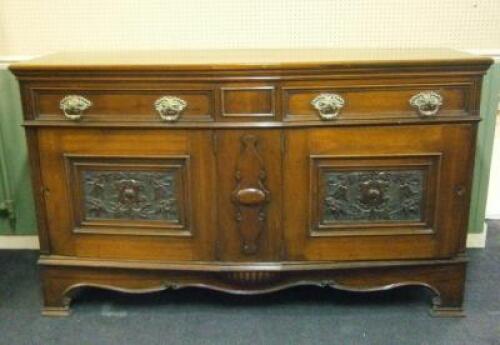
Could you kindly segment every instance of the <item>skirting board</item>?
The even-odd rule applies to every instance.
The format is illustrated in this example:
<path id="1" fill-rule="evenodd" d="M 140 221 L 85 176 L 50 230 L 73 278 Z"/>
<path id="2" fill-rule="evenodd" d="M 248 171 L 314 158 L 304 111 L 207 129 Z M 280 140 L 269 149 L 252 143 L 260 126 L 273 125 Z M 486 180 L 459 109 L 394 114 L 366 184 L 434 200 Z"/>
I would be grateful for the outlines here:
<path id="1" fill-rule="evenodd" d="M 487 223 L 484 223 L 483 230 L 481 233 L 472 233 L 467 235 L 467 240 L 466 244 L 467 248 L 485 248 L 486 244 L 487 233 L 488 227 Z"/>
<path id="2" fill-rule="evenodd" d="M 5 250 L 17 250 L 15 249 L 22 250 L 20 249 L 29 250 L 35 250 L 39 249 L 39 242 L 37 236 L 0 236 L 0 250 L 4 249 Z M 467 239 L 467 248 L 485 248 L 487 227 L 486 223 L 484 229 L 482 233 L 474 234 L 468 234 Z"/>
<path id="3" fill-rule="evenodd" d="M 22 249 L 35 250 L 39 249 L 39 241 L 37 236 L 17 236 L 13 235 L 9 236 L 9 235 L 5 236 L 0 236 L 0 249 Z"/>

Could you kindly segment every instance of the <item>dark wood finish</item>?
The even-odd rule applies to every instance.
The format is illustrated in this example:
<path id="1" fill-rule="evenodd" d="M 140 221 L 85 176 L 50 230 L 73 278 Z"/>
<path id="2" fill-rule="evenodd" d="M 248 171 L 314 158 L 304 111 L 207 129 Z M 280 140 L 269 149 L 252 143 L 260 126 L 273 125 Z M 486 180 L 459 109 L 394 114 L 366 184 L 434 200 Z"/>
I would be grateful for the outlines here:
<path id="1" fill-rule="evenodd" d="M 163 96 L 178 96 L 190 104 L 183 113 L 179 120 L 180 122 L 189 121 L 193 122 L 204 121 L 213 121 L 214 115 L 214 100 L 213 89 L 211 85 L 168 85 L 163 88 L 161 84 L 154 88 L 140 87 L 132 85 L 92 83 L 77 86 L 68 84 L 49 86 L 45 85 L 31 89 L 35 116 L 38 120 L 65 120 L 58 103 L 65 95 L 72 94 L 82 95 L 94 103 L 83 116 L 83 121 L 146 121 L 161 122 L 161 118 L 153 107 L 154 101 Z"/>
<path id="2" fill-rule="evenodd" d="M 338 118 L 355 120 L 378 119 L 418 118 L 416 111 L 410 107 L 408 100 L 414 95 L 424 90 L 438 90 L 446 100 L 441 109 L 438 116 L 466 116 L 471 114 L 474 100 L 468 97 L 474 97 L 474 93 L 470 92 L 474 85 L 470 80 L 459 80 L 442 84 L 442 80 L 412 78 L 400 80 L 389 79 L 385 80 L 376 80 L 369 82 L 361 80 L 311 82 L 289 82 L 283 85 L 284 117 L 286 121 L 320 121 L 317 112 L 310 105 L 311 101 L 318 95 L 322 93 L 336 93 L 344 97 L 346 103 Z"/>
<path id="3" fill-rule="evenodd" d="M 304 265 L 296 269 L 291 265 L 277 265 L 271 267 L 251 265 L 245 272 L 237 269 L 246 269 L 240 265 L 233 267 L 208 265 L 204 267 L 185 269 L 181 266 L 174 268 L 170 266 L 157 269 L 147 266 L 130 268 L 108 267 L 101 262 L 99 267 L 89 265 L 83 261 L 68 265 L 67 260 L 42 260 L 42 283 L 45 305 L 42 314 L 50 316 L 64 316 L 69 314 L 69 305 L 76 292 L 85 287 L 92 287 L 128 293 L 143 293 L 190 287 L 200 287 L 233 294 L 246 295 L 269 293 L 296 286 L 312 285 L 324 288 L 328 287 L 355 292 L 366 292 L 386 290 L 407 286 L 422 286 L 428 288 L 434 295 L 432 302 L 432 314 L 438 316 L 456 317 L 464 315 L 462 307 L 466 263 L 459 258 L 454 260 L 405 262 L 384 262 L 379 265 L 364 262 L 361 266 L 339 266 Z"/>
<path id="4" fill-rule="evenodd" d="M 276 92 L 275 87 L 271 85 L 262 85 L 246 84 L 238 86 L 231 84 L 220 87 L 221 103 L 221 115 L 220 120 L 224 120 L 233 121 L 238 118 L 242 118 L 248 120 L 259 120 L 257 119 L 273 120 L 275 114 Z"/>
<path id="5" fill-rule="evenodd" d="M 396 234 L 435 233 L 435 217 L 438 210 L 436 203 L 437 200 L 442 153 L 421 154 L 409 153 L 400 155 L 393 155 L 389 154 L 381 155 L 368 154 L 364 155 L 311 155 L 309 167 L 310 171 L 309 178 L 310 236 L 325 236 L 365 234 L 379 235 Z M 352 173 L 377 174 L 375 180 L 380 178 L 381 174 L 394 177 L 395 182 L 401 183 L 401 176 L 409 172 L 418 172 L 422 178 L 421 185 L 411 185 L 404 181 L 403 188 L 398 193 L 412 196 L 420 193 L 419 204 L 411 205 L 418 210 L 418 215 L 415 219 L 389 220 L 382 216 L 378 219 L 364 215 L 355 220 L 348 221 L 341 218 L 328 221 L 322 220 L 325 216 L 325 209 L 345 216 L 345 212 L 332 195 L 328 194 L 326 178 L 330 172 L 352 179 Z M 372 179 L 367 179 L 365 174 L 365 187 L 373 189 L 361 190 L 355 198 L 362 199 L 362 193 L 372 191 L 379 200 L 373 200 L 371 209 L 369 200 L 353 200 L 354 198 L 346 198 L 346 203 L 356 203 L 358 208 L 369 203 L 365 209 L 384 211 L 381 204 L 385 202 L 390 206 L 395 207 L 390 202 L 388 192 L 387 179 L 381 183 L 372 183 Z M 362 189 L 359 183 L 350 184 L 346 181 L 341 187 L 343 191 L 335 190 L 339 198 L 351 188 Z M 399 198 L 393 202 L 403 203 L 409 200 Z M 328 198 L 334 199 L 328 204 Z"/>
<path id="6" fill-rule="evenodd" d="M 75 129 L 49 129 L 39 132 L 40 161 L 44 190 L 45 209 L 47 213 L 48 229 L 52 247 L 51 252 L 55 254 L 91 257 L 134 259 L 204 260 L 213 257 L 213 249 L 205 244 L 215 240 L 215 192 L 210 187 L 214 178 L 214 159 L 211 147 L 212 139 L 210 133 L 177 131 L 166 134 L 161 131 L 83 131 Z M 93 221 L 82 224 L 76 220 L 81 219 L 81 198 L 78 194 L 80 189 L 72 173 L 74 162 L 81 162 L 86 160 L 101 164 L 100 169 L 120 169 L 120 163 L 125 171 L 132 165 L 143 170 L 165 169 L 165 164 L 172 166 L 173 162 L 185 164 L 183 176 L 179 181 L 179 185 L 183 191 L 178 197 L 184 219 L 180 228 L 138 221 Z M 129 167 L 123 167 L 127 159 Z"/>
<path id="7" fill-rule="evenodd" d="M 222 260 L 265 261 L 279 260 L 282 254 L 280 248 L 284 245 L 282 238 L 281 212 L 282 208 L 282 173 L 280 168 L 281 154 L 281 134 L 279 130 L 231 130 L 217 132 L 215 145 L 217 161 L 218 229 L 217 258 Z M 263 198 L 259 202 L 249 203 L 242 202 L 240 195 L 246 190 L 254 195 L 262 193 Z"/>
<path id="8" fill-rule="evenodd" d="M 74 216 L 74 233 L 91 233 L 124 234 L 128 233 L 133 235 L 150 234 L 167 234 L 192 236 L 191 222 L 191 200 L 189 187 L 192 183 L 190 176 L 189 156 L 166 156 L 150 158 L 126 156 L 93 156 L 65 155 L 68 189 L 72 195 L 71 206 Z M 163 190 L 172 187 L 172 195 L 164 195 Z M 97 177 L 89 181 L 87 173 L 94 173 Z M 144 181 L 137 181 L 141 173 L 145 176 Z M 89 194 L 92 198 L 90 205 L 85 199 Z M 160 217 L 170 212 L 173 217 Z M 113 200 L 104 200 L 105 194 L 112 194 L 107 197 Z M 118 217 L 112 217 L 113 211 Z M 88 211 L 89 205 L 92 210 Z"/>
<path id="9" fill-rule="evenodd" d="M 293 188 L 285 188 L 284 200 L 286 239 L 289 257 L 295 259 L 330 260 L 407 259 L 412 258 L 451 257 L 458 247 L 456 232 L 468 210 L 468 203 L 464 196 L 470 188 L 468 177 L 473 154 L 474 125 L 435 126 L 362 127 L 355 131 L 345 128 L 291 131 L 287 135 L 287 155 L 284 161 L 284 184 Z M 318 178 L 315 165 L 317 157 L 324 157 L 330 164 L 358 166 L 358 169 L 369 169 L 379 165 L 403 168 L 409 163 L 411 168 L 418 164 L 429 164 L 429 185 L 425 192 L 428 207 L 425 224 L 384 224 L 372 222 L 363 224 L 338 224 L 334 230 L 321 233 L 315 229 L 318 223 L 316 205 L 319 196 L 315 192 Z M 457 189 L 465 192 L 457 194 Z M 442 215 L 455 215 L 449 218 Z M 303 212 L 312 208 L 312 212 Z"/>
<path id="10" fill-rule="evenodd" d="M 482 77 L 491 60 L 448 50 L 260 50 L 254 51 L 215 51 L 102 54 L 92 53 L 54 55 L 11 66 L 20 81 L 39 222 L 41 274 L 45 315 L 66 315 L 75 292 L 87 286 L 137 293 L 184 287 L 202 287 L 235 294 L 268 293 L 293 286 L 310 285 L 365 292 L 411 285 L 421 285 L 434 292 L 433 313 L 440 316 L 461 316 L 466 262 L 464 251 Z M 427 91 L 437 92 L 444 100 L 435 116 L 420 116 L 408 101 L 414 94 Z M 310 102 L 321 93 L 341 95 L 345 103 L 336 119 L 324 120 Z M 155 101 L 164 95 L 183 99 L 187 105 L 176 122 L 163 121 L 155 109 Z M 65 117 L 58 102 L 67 95 L 80 95 L 93 102 L 77 122 Z"/>

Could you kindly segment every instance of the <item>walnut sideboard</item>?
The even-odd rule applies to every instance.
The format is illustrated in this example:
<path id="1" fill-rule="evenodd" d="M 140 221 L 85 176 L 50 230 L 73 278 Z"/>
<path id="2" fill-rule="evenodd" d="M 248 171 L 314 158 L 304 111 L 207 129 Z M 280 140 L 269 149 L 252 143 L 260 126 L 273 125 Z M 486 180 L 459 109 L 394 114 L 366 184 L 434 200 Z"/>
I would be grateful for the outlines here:
<path id="1" fill-rule="evenodd" d="M 384 290 L 409 285 L 421 285 L 434 292 L 433 310 L 436 315 L 461 316 L 466 268 L 465 244 L 482 77 L 492 60 L 449 50 L 353 50 L 276 50 L 160 51 L 57 54 L 10 66 L 20 81 L 39 225 L 41 275 L 45 315 L 67 315 L 74 292 L 85 286 L 135 293 L 173 288 L 198 287 L 236 294 L 268 293 L 302 284 L 356 291 Z"/>

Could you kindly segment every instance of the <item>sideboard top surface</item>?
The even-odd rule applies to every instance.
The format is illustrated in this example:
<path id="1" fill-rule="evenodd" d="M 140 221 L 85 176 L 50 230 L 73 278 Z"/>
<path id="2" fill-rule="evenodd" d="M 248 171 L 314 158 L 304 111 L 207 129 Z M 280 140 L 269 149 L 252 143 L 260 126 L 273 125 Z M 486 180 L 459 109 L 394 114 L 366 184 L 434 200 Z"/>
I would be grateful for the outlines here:
<path id="1" fill-rule="evenodd" d="M 459 51 L 447 49 L 269 49 L 250 50 L 153 50 L 66 52 L 52 54 L 24 62 L 13 64 L 10 68 L 17 74 L 33 71 L 92 71 L 107 70 L 128 71 L 175 70 L 198 71 L 264 69 L 262 70 L 317 68 L 345 69 L 369 67 L 400 67 L 473 66 L 486 68 L 493 62 L 490 58 L 474 55 Z"/>

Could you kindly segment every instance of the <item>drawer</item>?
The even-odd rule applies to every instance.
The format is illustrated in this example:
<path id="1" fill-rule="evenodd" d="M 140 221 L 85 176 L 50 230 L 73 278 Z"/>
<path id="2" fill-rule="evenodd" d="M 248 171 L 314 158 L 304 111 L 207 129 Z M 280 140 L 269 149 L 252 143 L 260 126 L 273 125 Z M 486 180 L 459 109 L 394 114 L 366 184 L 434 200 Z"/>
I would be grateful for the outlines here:
<path id="1" fill-rule="evenodd" d="M 220 112 L 217 118 L 218 121 L 240 122 L 249 121 L 255 122 L 260 121 L 273 121 L 279 118 L 276 111 L 276 85 L 272 84 L 251 82 L 253 83 L 225 83 L 221 84 L 219 89 L 220 101 Z"/>
<path id="2" fill-rule="evenodd" d="M 160 122 L 188 122 L 213 121 L 214 105 L 214 93 L 211 85 L 203 86 L 187 85 L 161 86 L 157 88 L 145 88 L 138 86 L 116 86 L 94 84 L 82 87 L 35 87 L 31 88 L 33 109 L 33 118 L 41 120 L 67 120 L 90 121 L 137 121 Z"/>
<path id="3" fill-rule="evenodd" d="M 382 81 L 379 85 L 363 85 L 367 83 L 359 82 L 355 85 L 342 81 L 338 82 L 311 82 L 306 84 L 288 83 L 282 87 L 284 116 L 285 121 L 345 120 L 396 119 L 423 119 L 471 115 L 475 111 L 476 99 L 470 99 L 474 85 L 470 81 L 448 84 L 440 83 L 418 83 L 404 82 L 398 83 Z"/>

